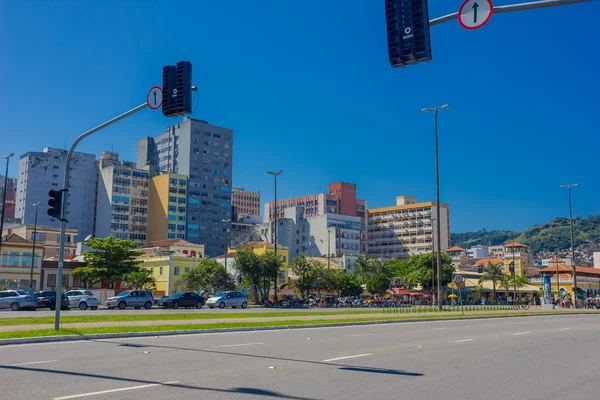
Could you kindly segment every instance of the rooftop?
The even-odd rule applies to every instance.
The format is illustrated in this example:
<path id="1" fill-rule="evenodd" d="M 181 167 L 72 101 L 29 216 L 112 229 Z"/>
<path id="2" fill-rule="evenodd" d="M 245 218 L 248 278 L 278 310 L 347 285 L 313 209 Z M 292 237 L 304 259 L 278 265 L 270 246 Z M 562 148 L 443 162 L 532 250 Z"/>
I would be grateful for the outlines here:
<path id="1" fill-rule="evenodd" d="M 517 248 L 517 247 L 521 248 L 525 248 L 529 247 L 525 245 L 517 242 L 512 242 L 502 245 L 505 247 L 513 247 Z"/>
<path id="2" fill-rule="evenodd" d="M 176 244 L 187 245 L 196 245 L 192 243 L 182 239 L 169 239 L 167 240 L 160 240 L 148 242 L 138 246 L 138 249 L 143 249 L 159 247 L 168 247 L 172 246 Z"/>
<path id="3" fill-rule="evenodd" d="M 477 266 L 482 265 L 486 265 L 490 263 L 493 264 L 504 264 L 503 260 L 496 258 L 486 258 L 476 261 L 475 264 Z"/>
<path id="4" fill-rule="evenodd" d="M 466 251 L 466 249 L 459 247 L 451 247 L 446 250 L 447 252 L 462 251 Z"/>

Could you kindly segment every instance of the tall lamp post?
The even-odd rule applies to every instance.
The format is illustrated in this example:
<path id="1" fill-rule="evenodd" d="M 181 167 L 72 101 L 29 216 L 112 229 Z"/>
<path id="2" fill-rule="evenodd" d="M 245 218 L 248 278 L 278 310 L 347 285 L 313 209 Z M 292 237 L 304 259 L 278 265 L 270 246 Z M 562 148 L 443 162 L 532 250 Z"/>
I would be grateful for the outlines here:
<path id="1" fill-rule="evenodd" d="M 274 176 L 274 232 L 274 252 L 277 258 L 278 250 L 278 233 L 277 214 L 278 210 L 277 209 L 277 176 L 281 174 L 283 170 L 279 170 L 276 172 L 267 171 L 267 174 Z M 274 304 L 276 305 L 278 304 L 278 300 L 277 296 L 278 292 L 277 287 L 277 283 L 279 272 L 278 270 L 274 281 Z"/>
<path id="2" fill-rule="evenodd" d="M 438 248 L 437 255 L 437 273 L 438 281 L 437 285 L 439 310 L 442 310 L 441 295 L 441 282 L 442 278 L 441 259 L 441 227 L 440 204 L 439 175 L 439 151 L 438 128 L 438 116 L 439 110 L 450 108 L 449 103 L 441 106 L 432 108 L 425 108 L 420 111 L 425 112 L 434 112 L 435 128 L 435 155 L 436 177 L 436 192 L 437 232 L 437 244 Z"/>
<path id="3" fill-rule="evenodd" d="M 34 228 L 33 235 L 32 258 L 30 272 L 30 285 L 29 290 L 30 294 L 33 294 L 34 290 L 33 283 L 33 273 L 35 262 L 35 251 L 37 231 L 37 223 L 38 207 L 41 203 L 42 202 L 38 202 L 33 204 L 35 207 Z"/>
<path id="4" fill-rule="evenodd" d="M 577 287 L 576 266 L 574 246 L 574 241 L 573 222 L 572 211 L 571 188 L 580 186 L 578 184 L 569 184 L 565 185 L 560 185 L 560 188 L 567 188 L 568 190 L 569 203 L 570 225 L 571 252 L 572 263 L 573 285 L 573 289 L 574 295 L 573 304 L 576 309 L 577 307 Z"/>
<path id="5" fill-rule="evenodd" d="M 225 225 L 225 231 L 226 235 L 225 242 L 225 268 L 227 269 L 228 256 L 229 236 L 229 224 L 231 221 L 231 219 L 223 219 L 222 221 Z"/>
<path id="6" fill-rule="evenodd" d="M 2 156 L 2 158 L 6 159 L 6 170 L 4 178 L 3 198 L 2 203 L 2 209 L 0 217 L 0 255 L 1 253 L 2 243 L 3 227 L 4 219 L 6 204 L 6 194 L 8 178 L 9 160 L 10 158 L 14 156 L 14 153 L 11 153 L 7 156 Z"/>

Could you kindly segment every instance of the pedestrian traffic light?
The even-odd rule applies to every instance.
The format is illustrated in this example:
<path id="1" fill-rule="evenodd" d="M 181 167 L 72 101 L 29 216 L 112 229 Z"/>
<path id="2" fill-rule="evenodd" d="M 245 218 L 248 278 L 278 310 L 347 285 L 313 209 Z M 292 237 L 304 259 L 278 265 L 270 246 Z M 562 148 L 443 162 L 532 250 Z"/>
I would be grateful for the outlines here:
<path id="1" fill-rule="evenodd" d="M 163 92 L 162 111 L 164 116 L 171 117 L 175 117 L 192 113 L 192 67 L 191 63 L 187 61 L 178 62 L 176 66 L 163 66 Z"/>
<path id="2" fill-rule="evenodd" d="M 428 4 L 427 0 L 385 0 L 385 5 L 387 32 L 388 50 L 389 58 L 391 65 L 395 68 L 402 68 L 409 64 L 417 64 L 420 62 L 431 61 L 432 57 L 430 37 L 430 32 L 428 8 Z"/>
<path id="3" fill-rule="evenodd" d="M 62 200 L 63 190 L 58 191 L 54 190 L 50 190 L 48 194 L 50 197 L 48 204 L 50 207 L 47 212 L 47 215 L 57 219 L 62 220 L 61 216 L 62 208 Z"/>

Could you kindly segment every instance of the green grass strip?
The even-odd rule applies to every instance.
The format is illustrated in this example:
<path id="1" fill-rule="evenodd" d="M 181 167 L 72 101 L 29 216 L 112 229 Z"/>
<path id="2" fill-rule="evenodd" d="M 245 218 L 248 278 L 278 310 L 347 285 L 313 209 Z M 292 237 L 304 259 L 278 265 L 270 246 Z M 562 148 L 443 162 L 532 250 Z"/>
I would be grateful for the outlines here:
<path id="1" fill-rule="evenodd" d="M 0 339 L 29 338 L 33 337 L 56 336 L 84 335 L 99 334 L 143 332 L 157 332 L 187 330 L 207 330 L 233 328 L 280 327 L 320 324 L 334 325 L 338 324 L 393 321 L 412 320 L 432 320 L 449 318 L 460 319 L 467 319 L 491 317 L 506 317 L 540 315 L 550 315 L 563 314 L 565 313 L 550 312 L 524 313 L 501 313 L 475 314 L 463 316 L 459 314 L 412 316 L 408 315 L 395 317 L 363 318 L 350 318 L 328 319 L 271 321 L 243 322 L 225 322 L 205 324 L 181 324 L 146 326 L 118 326 L 62 329 L 57 332 L 53 329 L 44 329 L 8 332 L 0 332 Z"/>

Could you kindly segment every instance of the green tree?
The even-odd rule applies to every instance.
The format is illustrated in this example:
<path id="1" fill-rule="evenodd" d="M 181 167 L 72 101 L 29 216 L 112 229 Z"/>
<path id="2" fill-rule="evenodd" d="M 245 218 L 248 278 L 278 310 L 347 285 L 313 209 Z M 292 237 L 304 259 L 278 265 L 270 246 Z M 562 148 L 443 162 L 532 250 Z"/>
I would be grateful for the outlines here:
<path id="1" fill-rule="evenodd" d="M 295 257 L 290 265 L 290 270 L 296 277 L 293 284 L 296 292 L 300 294 L 301 298 L 305 299 L 309 296 L 311 291 L 315 289 L 316 285 L 317 274 L 316 270 L 321 267 L 314 261 L 307 258 L 302 254 Z"/>
<path id="2" fill-rule="evenodd" d="M 183 274 L 182 278 L 184 289 L 191 291 L 199 291 L 212 288 L 216 291 L 233 290 L 235 289 L 235 282 L 233 278 L 228 272 L 225 267 L 213 259 L 208 258 L 204 258 L 199 260 L 198 264 L 196 265 L 187 272 Z"/>
<path id="3" fill-rule="evenodd" d="M 384 274 L 378 273 L 372 277 L 368 280 L 366 285 L 367 289 L 370 293 L 380 295 L 378 296 L 383 296 L 388 288 L 389 288 L 390 278 Z"/>
<path id="4" fill-rule="evenodd" d="M 336 271 L 336 278 L 335 282 L 337 286 L 337 290 L 340 296 L 346 297 L 349 296 L 360 296 L 363 292 L 360 280 L 353 274 L 348 274 L 343 271 L 344 270 Z"/>
<path id="5" fill-rule="evenodd" d="M 254 296 L 254 300 L 257 304 L 259 300 L 259 289 L 261 286 L 262 281 L 260 260 L 251 247 L 247 246 L 237 250 L 235 254 L 232 266 L 242 277 L 243 283 L 248 286 L 252 291 Z"/>
<path id="6" fill-rule="evenodd" d="M 131 273 L 124 277 L 124 281 L 128 286 L 138 290 L 145 289 L 154 291 L 156 288 L 156 281 L 154 277 L 153 272 L 151 269 L 142 268 L 141 270 Z"/>
<path id="7" fill-rule="evenodd" d="M 374 257 L 370 256 L 359 255 L 355 261 L 355 265 L 357 276 L 361 278 L 363 285 L 367 282 L 370 277 L 374 275 L 375 269 L 373 261 L 374 261 Z"/>
<path id="8" fill-rule="evenodd" d="M 92 284 L 102 282 L 110 283 L 116 281 L 123 281 L 126 277 L 135 272 L 139 272 L 141 269 L 140 264 L 143 262 L 137 258 L 143 253 L 135 249 L 136 243 L 132 241 L 124 239 L 116 239 L 112 235 L 105 238 L 94 238 L 84 243 L 93 250 L 84 251 L 84 259 L 86 266 L 76 268 L 73 272 L 74 275 L 83 275 L 87 283 Z"/>
<path id="9" fill-rule="evenodd" d="M 268 298 L 271 286 L 275 279 L 277 277 L 282 266 L 282 261 L 278 254 L 276 254 L 273 252 L 265 252 L 259 256 L 259 266 L 262 279 L 262 284 L 261 288 L 263 296 L 263 298 Z"/>
<path id="10" fill-rule="evenodd" d="M 502 263 L 493 263 L 489 262 L 484 268 L 482 277 L 480 279 L 484 281 L 491 281 L 493 290 L 493 302 L 496 298 L 496 290 L 498 282 L 500 282 L 505 275 L 503 271 Z"/>
<path id="11" fill-rule="evenodd" d="M 413 287 L 420 286 L 424 289 L 427 290 L 431 289 L 432 277 L 432 256 L 434 260 L 433 266 L 434 270 L 433 276 L 435 285 L 437 288 L 437 258 L 431 254 L 419 254 L 411 256 L 402 267 L 405 275 L 402 277 L 405 283 L 406 284 Z M 442 275 L 441 286 L 445 287 L 451 282 L 454 269 L 451 258 L 445 254 L 441 254 L 442 266 Z"/>
<path id="12" fill-rule="evenodd" d="M 529 284 L 529 280 L 527 276 L 528 275 L 523 274 L 521 275 L 517 275 L 515 279 L 517 289 L 520 289 L 524 287 Z"/>

